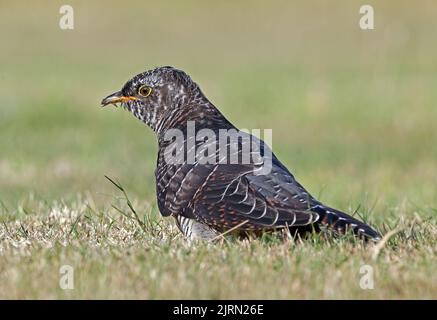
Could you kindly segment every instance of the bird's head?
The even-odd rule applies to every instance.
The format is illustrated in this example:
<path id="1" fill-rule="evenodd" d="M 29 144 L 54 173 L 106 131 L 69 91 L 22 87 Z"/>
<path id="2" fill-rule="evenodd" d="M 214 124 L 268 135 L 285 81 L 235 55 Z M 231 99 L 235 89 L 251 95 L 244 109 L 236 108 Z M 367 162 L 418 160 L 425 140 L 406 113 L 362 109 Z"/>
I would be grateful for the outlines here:
<path id="1" fill-rule="evenodd" d="M 106 106 L 110 104 L 121 107 L 132 112 L 135 116 L 148 125 L 154 130 L 157 131 L 164 120 L 169 118 L 173 114 L 182 110 L 189 101 L 196 95 L 201 93 L 197 86 L 185 72 L 171 67 L 159 67 L 137 75 L 125 83 L 122 89 L 108 96 L 102 100 L 101 105 Z"/>

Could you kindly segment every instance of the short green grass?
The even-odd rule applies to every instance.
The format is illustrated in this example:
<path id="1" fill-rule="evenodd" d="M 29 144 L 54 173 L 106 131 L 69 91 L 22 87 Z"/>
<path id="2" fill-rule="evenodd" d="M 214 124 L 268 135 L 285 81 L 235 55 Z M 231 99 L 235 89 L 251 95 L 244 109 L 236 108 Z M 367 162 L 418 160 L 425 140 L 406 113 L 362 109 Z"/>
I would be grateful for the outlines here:
<path id="1" fill-rule="evenodd" d="M 0 298 L 307 298 L 437 298 L 437 184 L 437 115 L 435 17 L 436 4 L 427 0 L 419 6 L 411 2 L 375 2 L 376 30 L 363 32 L 358 27 L 360 1 L 341 1 L 334 7 L 327 1 L 278 1 L 267 6 L 263 1 L 212 4 L 196 1 L 147 3 L 133 1 L 117 8 L 115 3 L 75 1 L 75 31 L 61 31 L 58 27 L 59 1 L 47 1 L 43 6 L 21 1 L 4 3 L 0 12 L 1 61 L 0 84 Z M 308 239 L 290 239 L 285 235 L 268 236 L 250 241 L 231 239 L 215 244 L 188 244 L 179 234 L 172 220 L 160 218 L 155 202 L 154 171 L 157 147 L 153 133 L 124 111 L 98 108 L 101 98 L 119 88 L 132 75 L 158 65 L 173 65 L 187 71 L 226 116 L 241 128 L 273 128 L 273 150 L 314 196 L 334 207 L 359 214 L 384 233 L 395 231 L 382 246 L 364 245 L 348 237 L 330 240 L 318 235 Z M 61 290 L 59 267 L 70 264 L 74 269 L 74 290 Z M 360 286 L 362 265 L 374 268 L 374 290 L 363 290 Z M 131 200 L 137 216 L 127 207 L 124 195 L 105 179 L 106 175 L 121 182 Z"/>

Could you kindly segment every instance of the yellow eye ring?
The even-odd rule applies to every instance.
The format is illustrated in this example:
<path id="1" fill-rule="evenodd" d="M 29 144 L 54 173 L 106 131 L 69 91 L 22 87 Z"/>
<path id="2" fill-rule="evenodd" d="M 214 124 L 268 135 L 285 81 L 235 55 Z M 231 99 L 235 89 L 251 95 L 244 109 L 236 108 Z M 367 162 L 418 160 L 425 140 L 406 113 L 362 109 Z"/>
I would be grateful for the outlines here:
<path id="1" fill-rule="evenodd" d="M 143 97 L 148 97 L 152 92 L 152 88 L 151 88 L 146 85 L 142 85 L 138 90 L 138 94 Z"/>

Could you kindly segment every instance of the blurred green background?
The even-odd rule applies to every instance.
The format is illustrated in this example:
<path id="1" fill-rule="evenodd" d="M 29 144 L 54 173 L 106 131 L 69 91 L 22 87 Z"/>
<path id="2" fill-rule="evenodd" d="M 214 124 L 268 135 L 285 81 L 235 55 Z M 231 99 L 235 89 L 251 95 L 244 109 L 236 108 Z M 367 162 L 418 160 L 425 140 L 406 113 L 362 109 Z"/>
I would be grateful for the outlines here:
<path id="1" fill-rule="evenodd" d="M 375 10 L 375 30 L 363 31 L 358 26 L 360 1 L 224 1 L 219 3 L 203 1 L 96 1 L 68 1 L 74 8 L 75 30 L 61 30 L 58 26 L 62 1 L 1 1 L 0 6 L 0 106 L 0 200 L 7 206 L 15 206 L 31 195 L 43 200 L 70 199 L 89 194 L 98 204 L 110 201 L 107 195 L 115 193 L 113 186 L 104 179 L 104 174 L 119 180 L 133 197 L 155 203 L 154 174 L 157 147 L 154 134 L 128 113 L 115 108 L 101 109 L 98 105 L 104 96 L 120 88 L 131 76 L 156 66 L 171 65 L 184 70 L 196 81 L 214 104 L 237 126 L 247 128 L 273 128 L 273 150 L 308 190 L 323 201 L 346 210 L 358 207 L 373 208 L 375 217 L 388 212 L 396 213 L 402 205 L 413 207 L 409 214 L 435 208 L 437 197 L 437 125 L 437 77 L 436 30 L 437 2 L 431 1 L 370 1 Z"/>

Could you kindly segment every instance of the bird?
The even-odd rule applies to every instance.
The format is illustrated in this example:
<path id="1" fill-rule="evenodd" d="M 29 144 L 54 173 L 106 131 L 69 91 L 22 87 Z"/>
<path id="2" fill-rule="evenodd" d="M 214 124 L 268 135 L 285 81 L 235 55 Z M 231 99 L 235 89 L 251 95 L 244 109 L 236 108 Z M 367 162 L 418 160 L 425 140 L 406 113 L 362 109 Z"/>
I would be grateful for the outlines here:
<path id="1" fill-rule="evenodd" d="M 335 236 L 350 233 L 363 240 L 377 242 L 382 236 L 373 228 L 365 223 L 341 211 L 325 205 L 312 196 L 295 178 L 285 165 L 280 162 L 267 143 L 249 133 L 243 133 L 234 126 L 205 95 L 198 85 L 186 72 L 171 66 L 163 66 L 148 70 L 135 76 L 126 82 L 120 90 L 105 97 L 101 102 L 102 107 L 112 105 L 127 110 L 155 132 L 158 142 L 158 154 L 155 172 L 157 205 L 162 217 L 174 217 L 177 226 L 188 240 L 203 240 L 210 241 L 220 238 L 229 233 L 240 236 L 255 235 L 282 230 L 289 231 L 296 235 L 327 231 Z M 243 139 L 227 139 L 223 142 L 216 138 L 223 132 L 234 132 L 228 136 L 240 135 Z M 198 157 L 189 156 L 187 152 L 180 152 L 178 157 L 174 155 L 185 149 L 196 150 Z M 201 132 L 216 135 L 215 139 L 197 138 Z M 248 153 L 259 155 L 246 157 L 245 161 L 240 160 Z M 255 147 L 247 152 L 248 142 Z M 267 163 L 270 163 L 269 170 L 265 169 Z"/>

